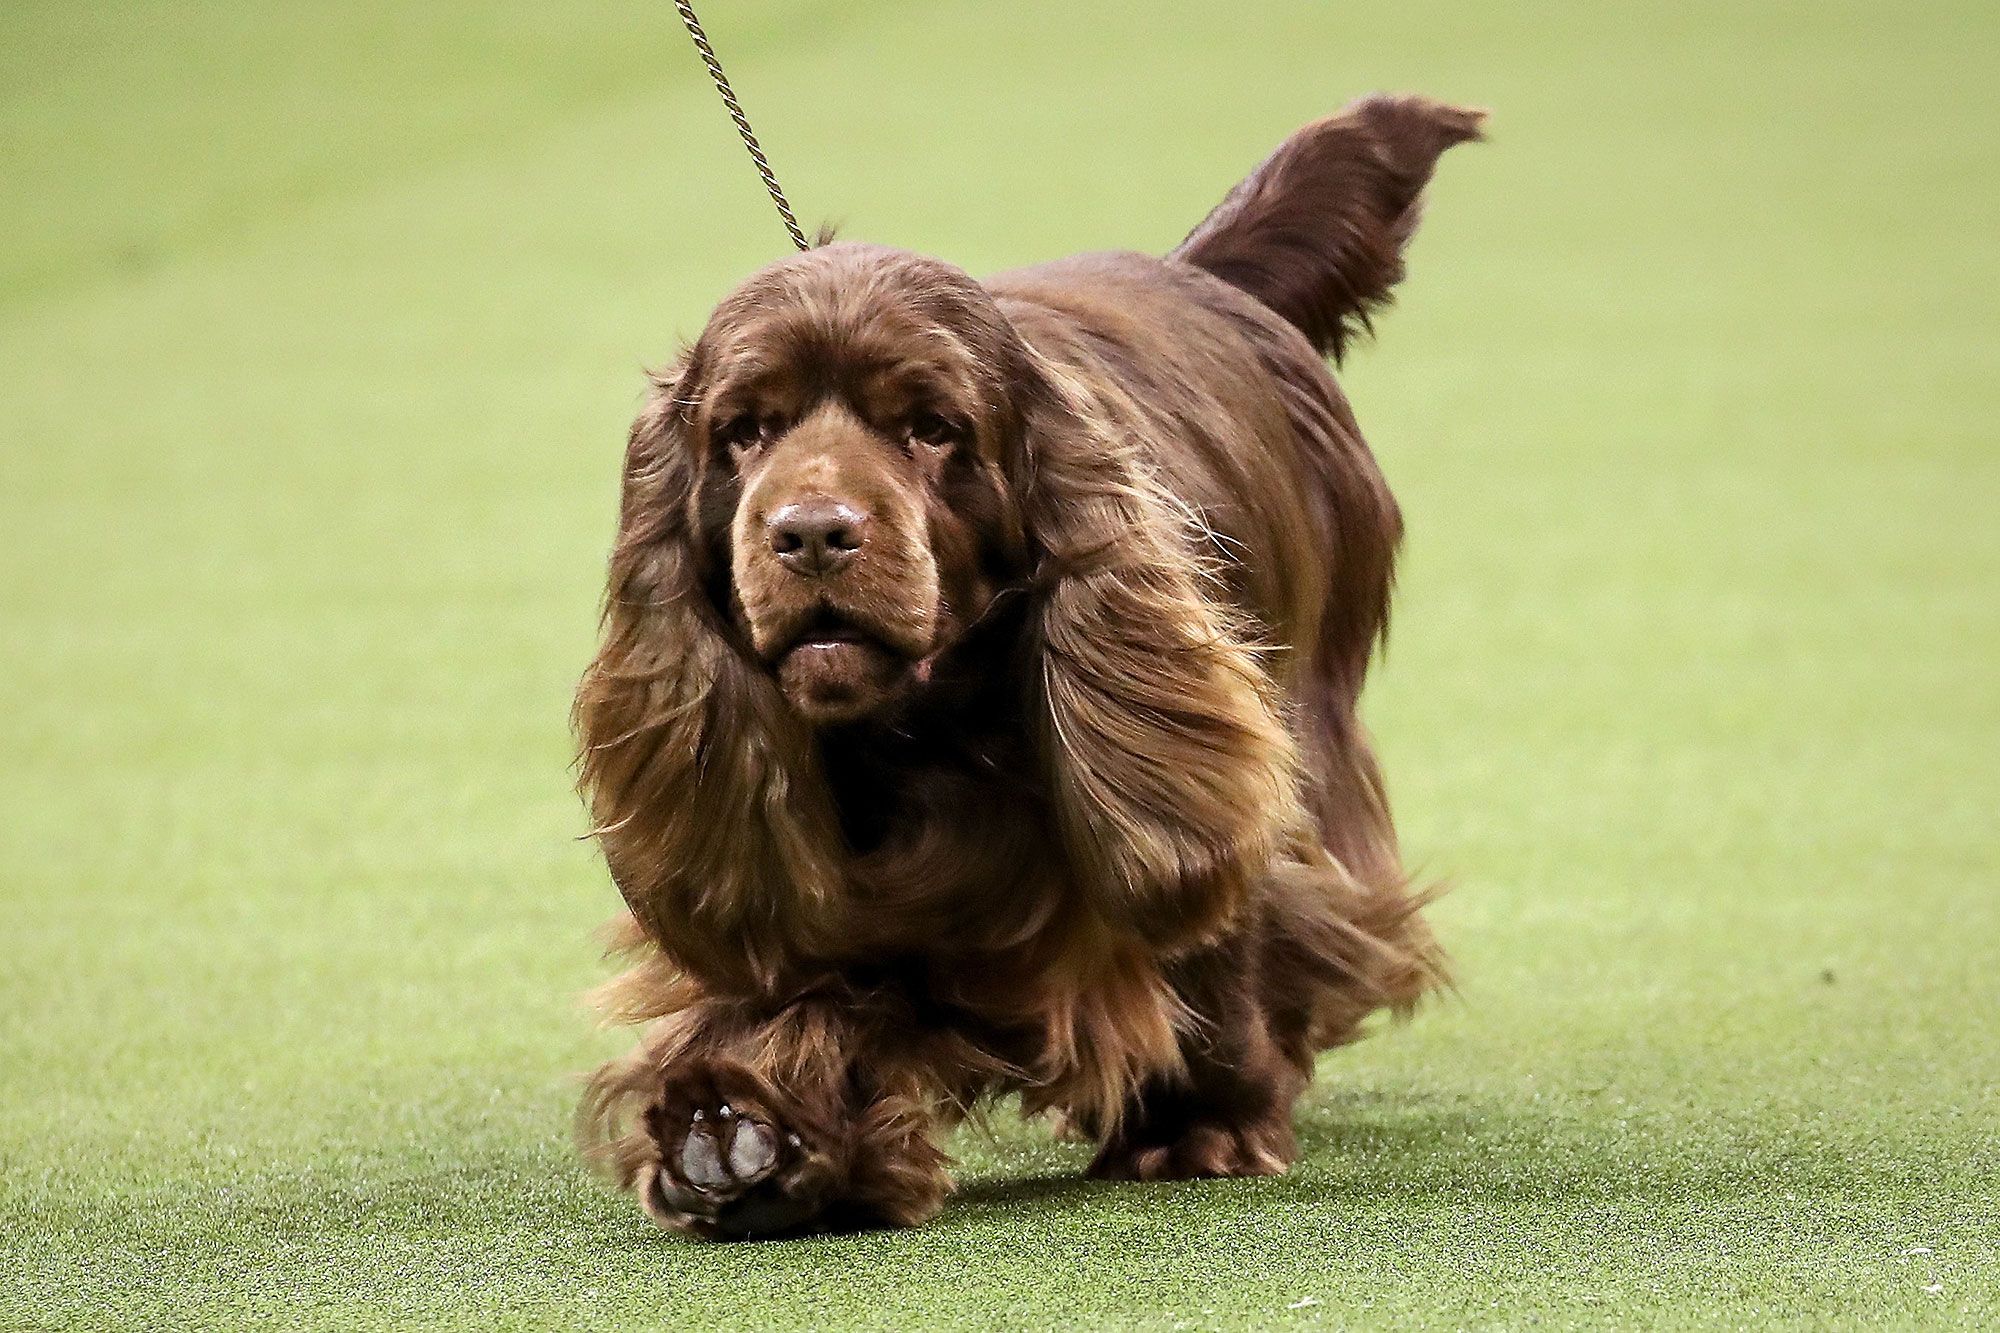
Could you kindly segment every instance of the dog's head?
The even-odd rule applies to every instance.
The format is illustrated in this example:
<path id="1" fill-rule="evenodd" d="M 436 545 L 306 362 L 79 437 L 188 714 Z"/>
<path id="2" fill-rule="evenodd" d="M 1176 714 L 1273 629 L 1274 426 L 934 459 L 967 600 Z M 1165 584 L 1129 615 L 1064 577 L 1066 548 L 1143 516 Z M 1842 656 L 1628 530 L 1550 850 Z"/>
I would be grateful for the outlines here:
<path id="1" fill-rule="evenodd" d="M 660 377 L 631 434 L 601 649 L 577 694 L 584 780 L 614 874 L 649 936 L 675 939 L 683 962 L 707 939 L 706 967 L 773 972 L 784 958 L 838 945 L 851 880 L 837 804 L 815 738 L 825 727 L 897 719 L 899 703 L 948 680 L 991 686 L 1023 710 L 1016 736 L 1035 750 L 1037 770 L 1012 775 L 1043 793 L 1074 873 L 1166 930 L 1216 918 L 1295 808 L 1292 748 L 1255 655 L 1209 587 L 1185 507 L 1157 487 L 1134 432 L 1112 430 L 1082 379 L 1033 351 L 986 288 L 944 262 L 881 247 L 833 244 L 773 264 L 726 298 L 678 365 Z M 1147 886 L 1184 881 L 1220 886 L 1189 898 L 1186 920 L 1145 906 Z M 986 617 L 1007 590 L 1020 591 L 1018 616 Z"/>
<path id="2" fill-rule="evenodd" d="M 821 247 L 767 268 L 722 302 L 670 382 L 671 410 L 659 447 L 677 451 L 688 476 L 686 521 L 703 586 L 721 616 L 802 717 L 815 724 L 849 721 L 878 710 L 926 682 L 934 662 L 981 613 L 1023 560 L 1021 524 L 1009 483 L 1024 426 L 1018 388 L 1030 375 L 1026 350 L 979 283 L 940 261 L 874 246 Z"/>

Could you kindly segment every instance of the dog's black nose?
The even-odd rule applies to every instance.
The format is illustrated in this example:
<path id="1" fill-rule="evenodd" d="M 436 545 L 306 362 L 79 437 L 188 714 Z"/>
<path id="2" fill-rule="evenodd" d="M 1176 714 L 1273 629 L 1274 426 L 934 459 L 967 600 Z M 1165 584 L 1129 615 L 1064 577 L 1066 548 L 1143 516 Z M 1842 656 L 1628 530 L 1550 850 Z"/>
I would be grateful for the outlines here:
<path id="1" fill-rule="evenodd" d="M 814 497 L 781 505 L 766 518 L 767 538 L 771 550 L 783 564 L 797 573 L 808 576 L 828 575 L 851 558 L 866 540 L 867 516 L 852 506 L 823 497 Z"/>

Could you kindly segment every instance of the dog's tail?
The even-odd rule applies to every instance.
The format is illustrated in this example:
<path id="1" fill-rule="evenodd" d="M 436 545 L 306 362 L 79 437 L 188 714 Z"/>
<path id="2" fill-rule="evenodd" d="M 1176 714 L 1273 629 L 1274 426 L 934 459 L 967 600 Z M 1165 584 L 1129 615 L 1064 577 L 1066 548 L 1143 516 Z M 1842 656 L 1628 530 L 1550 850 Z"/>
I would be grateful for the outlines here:
<path id="1" fill-rule="evenodd" d="M 1442 152 L 1459 143 L 1480 139 L 1485 113 L 1420 97 L 1374 95 L 1295 133 L 1222 201 L 1168 257 L 1205 269 L 1252 295 L 1300 329 L 1323 355 L 1340 356 L 1351 337 L 1369 330 L 1371 313 L 1389 301 L 1392 287 L 1403 277 L 1402 253 L 1420 218 L 1423 191 Z"/>

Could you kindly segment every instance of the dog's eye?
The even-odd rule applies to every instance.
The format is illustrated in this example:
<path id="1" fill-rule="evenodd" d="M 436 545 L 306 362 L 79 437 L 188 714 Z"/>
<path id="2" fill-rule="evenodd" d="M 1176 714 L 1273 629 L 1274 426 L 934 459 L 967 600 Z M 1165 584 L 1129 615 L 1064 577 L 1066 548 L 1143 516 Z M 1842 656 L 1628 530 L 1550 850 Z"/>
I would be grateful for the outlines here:
<path id="1" fill-rule="evenodd" d="M 966 437 L 967 431 L 963 424 L 931 411 L 925 410 L 912 414 L 906 426 L 906 433 L 912 442 L 936 448 L 944 448 L 960 442 Z"/>
<path id="2" fill-rule="evenodd" d="M 715 438 L 727 447 L 737 450 L 745 450 L 760 446 L 776 433 L 776 419 L 771 416 L 745 412 L 729 418 L 714 429 Z"/>

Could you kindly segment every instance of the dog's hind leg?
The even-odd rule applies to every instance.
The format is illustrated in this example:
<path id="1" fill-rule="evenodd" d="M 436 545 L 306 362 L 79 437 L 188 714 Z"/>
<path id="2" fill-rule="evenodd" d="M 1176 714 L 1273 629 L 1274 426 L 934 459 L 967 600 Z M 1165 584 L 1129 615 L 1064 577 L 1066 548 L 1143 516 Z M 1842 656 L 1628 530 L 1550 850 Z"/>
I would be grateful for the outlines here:
<path id="1" fill-rule="evenodd" d="M 1422 901 L 1395 887 L 1371 892 L 1323 855 L 1276 864 L 1261 883 L 1251 909 L 1224 940 L 1172 963 L 1168 978 L 1194 1020 L 1184 1025 L 1180 1046 L 1182 1069 L 1146 1080 L 1102 1142 L 1091 1174 L 1117 1178 L 1158 1179 L 1276 1174 L 1290 1165 L 1298 1153 L 1291 1117 L 1295 1103 L 1310 1082 L 1317 1052 L 1356 1038 L 1366 1017 L 1382 1009 L 1405 1011 L 1438 977 L 1439 959 L 1416 910 Z"/>
<path id="2" fill-rule="evenodd" d="M 1217 944 L 1175 962 L 1170 973 L 1176 992 L 1195 1017 L 1181 1041 L 1184 1070 L 1146 1080 L 1102 1142 L 1089 1173 L 1103 1177 L 1144 1180 L 1263 1175 L 1282 1173 L 1297 1156 L 1291 1120 L 1293 1104 L 1310 1079 L 1310 1065 L 1282 1040 L 1266 1003 L 1260 930 L 1240 930 Z"/>

